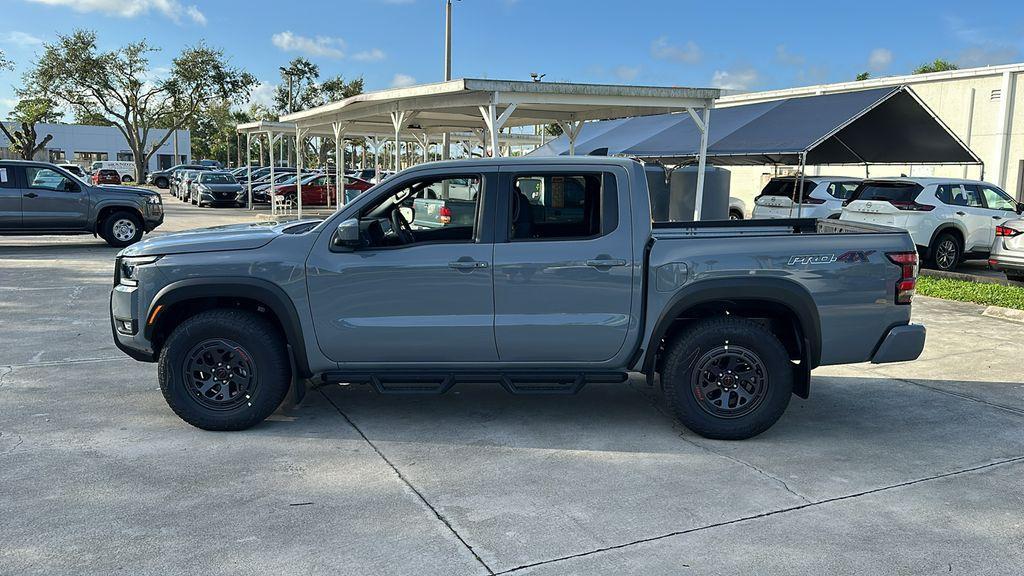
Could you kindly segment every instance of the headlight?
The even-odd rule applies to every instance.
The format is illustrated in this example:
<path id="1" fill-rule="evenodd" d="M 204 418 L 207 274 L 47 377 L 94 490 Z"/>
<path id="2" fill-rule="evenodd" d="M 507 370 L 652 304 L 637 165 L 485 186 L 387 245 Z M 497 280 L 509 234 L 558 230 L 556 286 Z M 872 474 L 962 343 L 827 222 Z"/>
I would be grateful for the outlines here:
<path id="1" fill-rule="evenodd" d="M 143 256 L 139 257 L 124 257 L 119 259 L 117 263 L 117 280 L 120 285 L 133 286 L 138 286 L 138 275 L 139 267 L 151 264 L 157 261 L 161 257 L 157 256 Z"/>
<path id="2" fill-rule="evenodd" d="M 155 195 L 153 196 L 149 196 L 146 201 L 150 204 L 161 204 L 162 200 L 160 196 L 159 195 Z"/>

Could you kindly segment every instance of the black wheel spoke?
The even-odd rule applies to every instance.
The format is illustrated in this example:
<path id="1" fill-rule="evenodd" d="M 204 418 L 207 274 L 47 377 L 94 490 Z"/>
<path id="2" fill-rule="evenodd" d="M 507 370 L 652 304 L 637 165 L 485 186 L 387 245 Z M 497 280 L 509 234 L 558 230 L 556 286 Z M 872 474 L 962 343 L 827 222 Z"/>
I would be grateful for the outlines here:
<path id="1" fill-rule="evenodd" d="M 254 364 L 250 361 L 251 356 L 237 343 L 223 339 L 209 339 L 199 343 L 187 354 L 183 371 L 186 387 L 191 391 L 190 396 L 205 407 L 216 410 L 228 410 L 249 402 L 258 382 Z"/>
<path id="2" fill-rule="evenodd" d="M 744 416 L 756 409 L 766 394 L 768 385 L 767 371 L 761 359 L 751 350 L 730 344 L 721 346 L 705 353 L 694 365 L 693 386 L 695 390 L 699 389 L 700 393 L 695 395 L 701 408 L 712 415 L 723 418 L 736 418 Z"/>

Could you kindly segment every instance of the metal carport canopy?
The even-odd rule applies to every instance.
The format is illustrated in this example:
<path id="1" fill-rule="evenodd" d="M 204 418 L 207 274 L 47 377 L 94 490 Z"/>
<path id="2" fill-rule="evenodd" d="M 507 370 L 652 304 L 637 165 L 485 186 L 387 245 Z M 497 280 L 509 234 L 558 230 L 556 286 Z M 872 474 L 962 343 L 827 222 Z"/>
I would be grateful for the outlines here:
<path id="1" fill-rule="evenodd" d="M 981 164 L 980 158 L 927 107 L 908 86 L 793 98 L 713 109 L 706 161 L 718 165 L 811 164 Z M 584 126 L 576 142 L 576 152 L 586 154 L 607 147 L 607 153 L 662 161 L 667 164 L 692 163 L 698 155 L 701 134 L 680 113 L 652 118 L 640 118 L 623 121 L 590 123 Z M 562 137 L 533 152 L 537 155 L 565 154 L 568 147 L 566 139 Z M 632 128 L 646 123 L 640 132 Z"/>
<path id="2" fill-rule="evenodd" d="M 438 83 L 390 89 L 356 95 L 330 104 L 282 116 L 281 122 L 292 122 L 301 128 L 330 125 L 335 122 L 357 121 L 365 125 L 378 125 L 384 129 L 393 129 L 396 112 L 411 115 L 411 123 L 432 131 L 455 131 L 480 128 L 488 121 L 481 107 L 497 106 L 501 127 L 532 125 L 658 114 L 688 108 L 709 108 L 720 94 L 719 89 L 699 88 L 610 85 L 475 79 L 467 78 Z"/>

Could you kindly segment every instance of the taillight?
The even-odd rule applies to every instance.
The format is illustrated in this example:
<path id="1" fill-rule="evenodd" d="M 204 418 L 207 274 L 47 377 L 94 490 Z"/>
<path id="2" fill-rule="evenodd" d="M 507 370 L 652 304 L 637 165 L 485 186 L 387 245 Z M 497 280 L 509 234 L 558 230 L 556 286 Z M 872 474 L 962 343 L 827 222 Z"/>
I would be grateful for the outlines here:
<path id="1" fill-rule="evenodd" d="M 439 222 L 442 224 L 449 224 L 451 221 L 452 213 L 449 207 L 445 206 L 441 206 L 439 210 Z"/>
<path id="2" fill-rule="evenodd" d="M 996 228 L 995 236 L 1000 237 L 1014 237 L 1022 233 L 1022 231 L 1006 226 L 999 225 Z"/>
<path id="3" fill-rule="evenodd" d="M 910 252 L 901 252 L 887 253 L 886 256 L 895 264 L 901 267 L 901 276 L 896 285 L 896 298 L 895 300 L 897 304 L 910 304 L 916 291 L 916 284 L 919 261 L 918 253 L 915 250 Z"/>
<path id="4" fill-rule="evenodd" d="M 923 212 L 932 211 L 936 206 L 919 204 L 913 201 L 899 201 L 891 200 L 888 202 L 900 210 L 913 211 L 921 211 Z"/>

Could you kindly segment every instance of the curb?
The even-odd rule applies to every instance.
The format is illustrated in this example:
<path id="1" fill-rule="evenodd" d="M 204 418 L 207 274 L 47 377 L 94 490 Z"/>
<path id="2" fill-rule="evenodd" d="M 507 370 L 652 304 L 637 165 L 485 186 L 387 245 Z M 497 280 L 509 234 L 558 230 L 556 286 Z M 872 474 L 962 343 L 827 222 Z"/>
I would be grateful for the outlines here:
<path id="1" fill-rule="evenodd" d="M 925 276 L 958 280 L 979 283 L 994 284 L 1017 287 L 1020 283 L 994 277 L 984 276 L 955 272 L 948 272 L 922 268 L 918 274 Z"/>
<path id="2" fill-rule="evenodd" d="M 1017 322 L 1024 323 L 1024 310 L 1020 310 L 996 306 L 988 306 L 982 313 L 983 316 Z"/>

